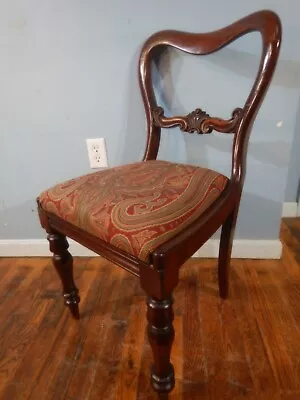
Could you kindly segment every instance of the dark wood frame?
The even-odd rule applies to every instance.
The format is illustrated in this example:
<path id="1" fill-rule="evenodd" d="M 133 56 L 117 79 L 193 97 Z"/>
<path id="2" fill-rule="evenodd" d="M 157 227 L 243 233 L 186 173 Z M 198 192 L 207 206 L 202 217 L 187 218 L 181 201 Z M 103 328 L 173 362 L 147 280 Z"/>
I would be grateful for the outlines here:
<path id="1" fill-rule="evenodd" d="M 246 168 L 246 158 L 248 141 L 253 123 L 270 83 L 278 58 L 281 40 L 281 24 L 277 15 L 270 11 L 261 11 L 250 15 L 220 30 L 203 34 L 196 34 L 173 31 L 162 31 L 155 34 L 148 39 L 142 48 L 139 66 L 139 80 L 146 113 L 148 137 L 143 161 L 156 159 L 160 141 L 161 128 L 179 126 L 183 131 L 206 134 L 214 130 L 224 133 L 234 133 L 231 179 L 224 192 L 203 214 L 188 227 L 158 247 L 151 255 L 151 263 L 148 264 L 130 255 L 68 223 L 57 216 L 44 210 L 38 200 L 38 207 L 41 224 L 48 233 L 48 238 L 53 256 L 53 263 L 62 281 L 65 300 L 75 318 L 79 318 L 78 304 L 80 300 L 73 278 L 73 268 L 72 257 L 68 251 L 67 236 L 115 263 L 140 278 L 140 282 L 148 297 L 147 303 L 148 335 L 153 352 L 154 362 L 151 378 L 154 389 L 159 392 L 170 392 L 174 385 L 174 370 L 170 360 L 171 347 L 174 336 L 172 302 L 172 293 L 177 284 L 180 266 L 200 248 L 221 225 L 222 227 L 218 268 L 220 296 L 225 299 L 228 295 L 229 268 L 234 230 L 242 192 Z M 256 79 L 244 106 L 235 110 L 230 120 L 212 118 L 200 108 L 187 115 L 169 118 L 164 116 L 163 109 L 157 106 L 151 79 L 151 63 L 158 47 L 169 46 L 190 54 L 201 55 L 212 53 L 227 45 L 239 37 L 253 31 L 261 32 L 263 44 L 262 56 Z"/>

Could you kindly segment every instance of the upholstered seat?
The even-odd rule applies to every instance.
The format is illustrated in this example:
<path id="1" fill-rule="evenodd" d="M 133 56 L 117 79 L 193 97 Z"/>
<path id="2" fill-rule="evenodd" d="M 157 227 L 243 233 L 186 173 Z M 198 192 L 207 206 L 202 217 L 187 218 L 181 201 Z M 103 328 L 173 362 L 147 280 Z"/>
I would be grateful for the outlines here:
<path id="1" fill-rule="evenodd" d="M 39 199 L 43 209 L 54 214 L 110 244 L 131 254 L 146 262 L 150 262 L 150 253 L 161 244 L 185 228 L 205 211 L 220 195 L 224 189 L 228 180 L 226 177 L 212 170 L 188 165 L 171 163 L 164 161 L 153 160 L 136 163 L 101 171 L 70 180 L 55 186 L 41 194 Z"/>

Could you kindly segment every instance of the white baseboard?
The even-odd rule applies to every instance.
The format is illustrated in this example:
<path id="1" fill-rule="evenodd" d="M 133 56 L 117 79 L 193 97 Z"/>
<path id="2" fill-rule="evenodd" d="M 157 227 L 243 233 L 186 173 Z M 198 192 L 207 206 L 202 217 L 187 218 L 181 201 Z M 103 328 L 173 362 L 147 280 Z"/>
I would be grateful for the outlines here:
<path id="1" fill-rule="evenodd" d="M 49 248 L 49 242 L 45 239 L 19 239 L 14 240 L 0 240 L 0 257 L 47 257 L 51 255 Z M 68 238 L 70 252 L 73 256 L 77 256 L 88 257 L 97 255 L 88 249 L 74 241 Z"/>
<path id="2" fill-rule="evenodd" d="M 299 216 L 298 209 L 298 203 L 296 202 L 287 202 L 283 203 L 282 213 L 282 217 L 296 217 L 298 214 Z"/>
<path id="3" fill-rule="evenodd" d="M 282 246 L 280 240 L 242 240 L 236 239 L 233 244 L 232 258 L 277 259 L 281 258 Z M 41 239 L 25 239 L 23 240 L 0 240 L 0 257 L 46 257 L 50 256 L 48 241 Z M 219 244 L 219 240 L 215 239 L 211 239 L 203 245 L 201 249 L 194 254 L 194 257 L 209 258 L 214 258 L 218 257 Z M 77 256 L 86 257 L 95 256 L 96 254 L 72 240 L 69 240 L 70 246 L 70 251 L 73 256 Z"/>
<path id="4" fill-rule="evenodd" d="M 279 239 L 269 240 L 249 240 L 235 239 L 233 242 L 232 254 L 232 258 L 238 258 L 261 259 L 280 259 L 282 252 L 282 244 Z M 211 239 L 204 244 L 194 255 L 194 257 L 214 258 L 218 258 L 219 246 L 219 240 L 215 239 Z"/>

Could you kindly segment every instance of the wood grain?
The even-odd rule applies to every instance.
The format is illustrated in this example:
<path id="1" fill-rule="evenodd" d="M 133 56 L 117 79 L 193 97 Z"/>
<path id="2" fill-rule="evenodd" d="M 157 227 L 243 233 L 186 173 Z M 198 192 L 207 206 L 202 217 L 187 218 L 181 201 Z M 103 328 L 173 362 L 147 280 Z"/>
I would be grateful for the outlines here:
<path id="1" fill-rule="evenodd" d="M 180 282 L 174 294 L 174 324 L 176 335 L 171 357 L 176 373 L 176 386 L 169 396 L 155 394 L 149 382 L 149 368 L 152 363 L 152 353 L 146 337 L 146 298 L 136 278 L 117 268 L 112 268 L 110 263 L 100 258 L 74 259 L 74 271 L 81 295 L 81 321 L 74 321 L 62 303 L 60 284 L 48 258 L 0 259 L 0 398 L 4 400 L 16 399 L 77 400 L 88 399 L 137 400 L 251 399 L 300 400 L 300 265 L 298 261 L 300 252 L 300 219 L 285 219 L 282 224 L 283 260 L 232 260 L 231 295 L 229 300 L 221 300 L 218 294 L 217 271 L 217 260 L 190 259 L 181 270 Z"/>

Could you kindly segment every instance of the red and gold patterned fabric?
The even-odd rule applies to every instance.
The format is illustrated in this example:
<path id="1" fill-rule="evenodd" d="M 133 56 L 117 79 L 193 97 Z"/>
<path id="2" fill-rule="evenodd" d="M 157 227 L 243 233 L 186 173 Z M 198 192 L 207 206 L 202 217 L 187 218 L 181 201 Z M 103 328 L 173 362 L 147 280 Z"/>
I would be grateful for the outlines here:
<path id="1" fill-rule="evenodd" d="M 161 244 L 165 242 L 189 225 L 207 209 L 220 195 L 228 182 L 228 178 L 212 170 L 188 165 L 171 163 L 166 161 L 153 160 L 135 163 L 90 174 L 59 184 L 42 193 L 39 198 L 43 208 L 74 225 L 106 242 L 135 256 L 144 261 L 149 262 L 151 252 Z"/>

